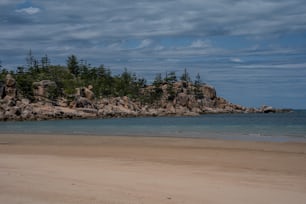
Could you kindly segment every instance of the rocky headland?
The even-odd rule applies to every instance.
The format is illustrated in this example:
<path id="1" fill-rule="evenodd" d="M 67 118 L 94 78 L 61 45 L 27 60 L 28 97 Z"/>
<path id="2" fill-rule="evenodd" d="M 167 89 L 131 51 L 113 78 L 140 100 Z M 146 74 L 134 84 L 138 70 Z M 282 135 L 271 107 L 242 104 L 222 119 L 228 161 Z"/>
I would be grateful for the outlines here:
<path id="1" fill-rule="evenodd" d="M 260 108 L 250 108 L 239 105 L 233 104 L 223 98 L 218 96 L 214 87 L 206 84 L 196 85 L 190 82 L 182 81 L 160 84 L 159 88 L 161 94 L 158 100 L 151 103 L 145 103 L 139 100 L 130 98 L 126 96 L 122 97 L 110 97 L 104 98 L 102 97 L 96 98 L 92 90 L 92 86 L 76 88 L 75 94 L 63 97 L 59 97 L 55 100 L 50 100 L 50 88 L 56 87 L 56 83 L 49 80 L 45 80 L 33 83 L 34 101 L 24 97 L 20 94 L 16 85 L 16 81 L 12 76 L 8 74 L 3 82 L 0 82 L 0 121 L 46 120 L 59 119 L 76 119 L 99 118 L 132 117 L 163 116 L 196 116 L 202 114 L 235 113 L 271 113 L 289 111 L 282 109 L 276 109 L 269 106 L 263 106 Z M 148 85 L 141 90 L 144 97 L 157 87 L 153 85 Z"/>

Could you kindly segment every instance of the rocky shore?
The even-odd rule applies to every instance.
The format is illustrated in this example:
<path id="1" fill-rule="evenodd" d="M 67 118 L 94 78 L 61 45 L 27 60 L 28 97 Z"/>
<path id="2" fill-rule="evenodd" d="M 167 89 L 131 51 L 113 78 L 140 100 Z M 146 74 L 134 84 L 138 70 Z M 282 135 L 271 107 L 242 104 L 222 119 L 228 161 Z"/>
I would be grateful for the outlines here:
<path id="1" fill-rule="evenodd" d="M 96 98 L 91 90 L 92 86 L 78 88 L 73 96 L 66 97 L 62 97 L 55 100 L 48 99 L 48 87 L 57 85 L 54 82 L 46 80 L 33 83 L 33 89 L 35 100 L 30 100 L 20 95 L 16 87 L 16 83 L 15 79 L 8 75 L 4 82 L 0 83 L 0 121 L 46 120 L 59 119 L 76 119 L 99 118 L 131 117 L 166 116 L 194 116 L 202 114 L 235 113 L 265 113 L 286 112 L 290 110 L 276 109 L 269 106 L 263 106 L 260 108 L 249 108 L 234 104 L 229 102 L 223 98 L 218 96 L 214 87 L 206 84 L 197 87 L 193 84 L 188 82 L 182 81 L 171 84 L 164 83 L 160 88 L 163 94 L 159 100 L 151 104 L 144 103 L 126 96 L 122 97 Z M 143 89 L 144 94 L 155 88 L 152 84 Z M 195 92 L 197 88 L 197 92 L 201 97 L 196 97 Z M 171 94 L 169 91 L 169 86 L 171 86 Z"/>

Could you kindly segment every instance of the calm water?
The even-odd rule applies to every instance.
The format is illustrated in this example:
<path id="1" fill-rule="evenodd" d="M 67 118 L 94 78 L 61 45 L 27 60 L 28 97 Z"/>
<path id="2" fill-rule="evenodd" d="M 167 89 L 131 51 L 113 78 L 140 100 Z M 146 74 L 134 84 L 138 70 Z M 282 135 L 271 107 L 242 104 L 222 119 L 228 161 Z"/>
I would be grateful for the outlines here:
<path id="1" fill-rule="evenodd" d="M 290 113 L 272 114 L 230 114 L 202 115 L 198 117 L 170 117 L 148 118 L 133 118 L 111 119 L 77 120 L 45 121 L 23 122 L 0 122 L 0 133 L 57 134 L 87 135 L 136 136 L 157 136 L 180 137 L 192 137 L 235 140 L 270 141 L 281 142 L 289 141 L 302 142 L 306 142 L 306 111 L 295 111 Z"/>

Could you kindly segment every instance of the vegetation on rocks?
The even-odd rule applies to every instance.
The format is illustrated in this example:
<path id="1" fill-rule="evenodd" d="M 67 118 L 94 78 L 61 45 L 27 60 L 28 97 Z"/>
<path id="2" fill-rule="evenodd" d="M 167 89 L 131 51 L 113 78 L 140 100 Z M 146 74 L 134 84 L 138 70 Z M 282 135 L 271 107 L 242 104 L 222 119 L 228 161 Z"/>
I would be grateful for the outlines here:
<path id="1" fill-rule="evenodd" d="M 0 66 L 0 120 L 35 120 L 69 118 L 90 118 L 152 116 L 175 115 L 196 115 L 206 113 L 232 113 L 276 111 L 270 107 L 263 109 L 252 109 L 230 103 L 224 99 L 217 96 L 216 91 L 213 87 L 201 82 L 201 76 L 198 74 L 193 82 L 186 68 L 181 76 L 177 77 L 175 72 L 169 72 L 164 76 L 160 73 L 157 74 L 152 84 L 147 84 L 146 79 L 137 77 L 136 73 L 132 73 L 125 69 L 121 74 L 115 75 L 112 74 L 110 69 L 106 68 L 102 65 L 98 67 L 93 67 L 82 60 L 78 60 L 76 56 L 72 55 L 67 58 L 66 66 L 52 65 L 47 55 L 38 60 L 34 57 L 30 51 L 26 59 L 26 66 L 22 66 L 13 71 L 9 71 Z"/>
<path id="2" fill-rule="evenodd" d="M 48 98 L 52 100 L 57 100 L 58 97 L 66 97 L 75 93 L 76 88 L 83 87 L 92 86 L 92 91 L 97 99 L 108 97 L 121 97 L 126 96 L 132 99 L 138 100 L 143 103 L 148 104 L 152 104 L 161 98 L 163 91 L 161 87 L 164 84 L 168 84 L 167 91 L 169 95 L 167 99 L 172 100 L 175 98 L 175 93 L 173 89 L 173 84 L 178 81 L 175 72 L 166 73 L 166 77 L 162 77 L 162 74 L 158 73 L 153 83 L 154 88 L 149 91 L 144 91 L 144 88 L 148 87 L 146 79 L 137 77 L 136 73 L 131 73 L 126 69 L 120 74 L 116 75 L 112 75 L 111 70 L 106 68 L 102 64 L 98 67 L 93 67 L 82 60 L 80 62 L 75 55 L 68 56 L 66 63 L 66 66 L 52 65 L 47 55 L 43 56 L 41 60 L 37 60 L 30 51 L 26 59 L 26 66 L 17 67 L 16 71 L 9 71 L 3 68 L 0 71 L 0 80 L 5 81 L 6 74 L 10 74 L 16 81 L 18 91 L 20 95 L 33 101 L 35 100 L 34 93 L 35 86 L 37 86 L 37 82 L 44 80 L 48 80 L 54 82 L 55 86 L 49 88 Z M 181 77 L 180 76 L 181 81 L 191 82 L 190 76 L 186 69 Z M 202 83 L 198 80 L 197 84 Z"/>

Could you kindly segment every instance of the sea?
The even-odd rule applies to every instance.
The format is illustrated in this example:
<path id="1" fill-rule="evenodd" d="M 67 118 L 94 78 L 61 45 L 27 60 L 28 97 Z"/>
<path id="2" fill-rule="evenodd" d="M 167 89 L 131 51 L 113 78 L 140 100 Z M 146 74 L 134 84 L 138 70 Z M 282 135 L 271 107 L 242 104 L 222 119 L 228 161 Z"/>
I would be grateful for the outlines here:
<path id="1" fill-rule="evenodd" d="M 206 114 L 198 116 L 188 117 L 148 117 L 126 118 L 98 119 L 37 121 L 9 122 L 0 122 L 0 134 L 14 134 L 69 135 L 119 136 L 156 137 L 200 138 L 230 140 L 253 141 L 280 142 L 306 142 L 306 110 L 296 110 L 286 113 L 277 113 L 261 114 L 257 113 L 251 114 Z"/>

